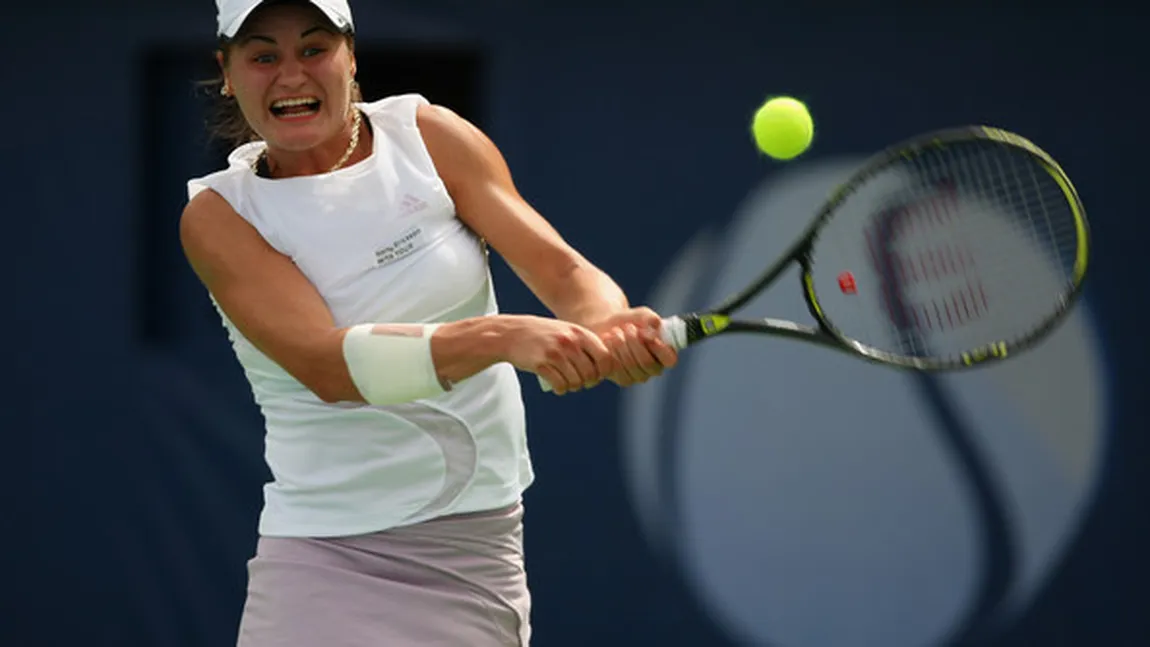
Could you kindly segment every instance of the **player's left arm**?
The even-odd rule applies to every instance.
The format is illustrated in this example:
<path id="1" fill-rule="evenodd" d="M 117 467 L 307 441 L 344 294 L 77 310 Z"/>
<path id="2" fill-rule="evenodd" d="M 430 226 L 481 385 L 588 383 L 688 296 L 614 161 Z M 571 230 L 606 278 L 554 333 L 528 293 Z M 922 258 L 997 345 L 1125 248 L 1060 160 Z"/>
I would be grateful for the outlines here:
<path id="1" fill-rule="evenodd" d="M 644 381 L 676 363 L 676 352 L 658 338 L 659 315 L 647 307 L 632 307 L 622 289 L 609 276 L 570 245 L 551 224 L 520 195 L 502 153 L 482 131 L 449 109 L 439 106 L 421 106 L 417 116 L 418 127 L 439 174 L 454 201 L 459 218 L 494 248 L 527 286 L 556 317 L 588 327 L 602 336 L 625 369 L 611 379 L 621 385 Z"/>

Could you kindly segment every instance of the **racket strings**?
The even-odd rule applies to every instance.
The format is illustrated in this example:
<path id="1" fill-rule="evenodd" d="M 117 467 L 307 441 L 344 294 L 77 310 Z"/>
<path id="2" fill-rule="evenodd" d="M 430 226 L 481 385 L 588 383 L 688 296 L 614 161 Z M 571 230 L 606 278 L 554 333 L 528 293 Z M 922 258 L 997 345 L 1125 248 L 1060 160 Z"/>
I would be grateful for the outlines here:
<path id="1" fill-rule="evenodd" d="M 825 316 L 843 335 L 883 352 L 912 357 L 954 359 L 966 352 L 1001 342 L 1013 342 L 1027 337 L 1059 311 L 1073 287 L 1080 237 L 1074 211 L 1061 185 L 1036 157 L 1022 150 L 988 141 L 973 141 L 931 149 L 888 165 L 851 193 L 822 232 L 813 250 L 816 291 Z M 850 274 L 852 290 L 842 290 L 843 273 Z"/>

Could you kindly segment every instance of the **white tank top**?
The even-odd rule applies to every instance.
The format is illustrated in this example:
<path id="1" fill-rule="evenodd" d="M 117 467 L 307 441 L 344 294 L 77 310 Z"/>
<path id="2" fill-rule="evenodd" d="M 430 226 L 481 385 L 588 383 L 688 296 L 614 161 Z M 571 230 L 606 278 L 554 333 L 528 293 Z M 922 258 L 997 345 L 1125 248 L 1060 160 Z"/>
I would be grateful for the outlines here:
<path id="1" fill-rule="evenodd" d="M 324 402 L 257 349 L 219 312 L 267 425 L 265 457 L 274 479 L 266 485 L 259 532 L 269 536 L 335 536 L 368 533 L 450 514 L 492 509 L 514 503 L 534 478 L 525 438 L 525 418 L 518 377 L 511 364 L 499 363 L 454 386 L 453 391 L 431 398 L 389 407 Z M 416 107 L 428 102 L 420 95 L 402 95 L 359 106 L 373 127 L 373 152 L 364 161 L 327 174 L 274 180 L 259 177 L 250 168 L 264 143 L 242 145 L 229 155 L 229 168 L 188 182 L 190 198 L 206 188 L 216 191 L 278 251 L 290 257 L 322 294 L 339 327 L 371 322 L 443 322 L 498 312 L 485 246 L 456 216 L 453 202 L 436 171 L 416 124 Z"/>

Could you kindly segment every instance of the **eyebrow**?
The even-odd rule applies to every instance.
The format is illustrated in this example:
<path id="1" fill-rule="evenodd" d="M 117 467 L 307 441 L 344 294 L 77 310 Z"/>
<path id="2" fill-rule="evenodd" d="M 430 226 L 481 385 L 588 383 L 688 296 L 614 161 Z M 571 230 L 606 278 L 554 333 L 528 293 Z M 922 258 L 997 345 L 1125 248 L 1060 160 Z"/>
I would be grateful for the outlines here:
<path id="1" fill-rule="evenodd" d="M 253 41 L 259 41 L 271 44 L 276 44 L 275 40 L 268 36 L 256 34 L 250 34 L 240 39 L 239 45 L 243 46 Z M 336 33 L 327 27 L 322 25 L 316 25 L 302 32 L 300 37 L 305 38 L 314 33 L 319 32 L 325 32 L 331 34 Z"/>

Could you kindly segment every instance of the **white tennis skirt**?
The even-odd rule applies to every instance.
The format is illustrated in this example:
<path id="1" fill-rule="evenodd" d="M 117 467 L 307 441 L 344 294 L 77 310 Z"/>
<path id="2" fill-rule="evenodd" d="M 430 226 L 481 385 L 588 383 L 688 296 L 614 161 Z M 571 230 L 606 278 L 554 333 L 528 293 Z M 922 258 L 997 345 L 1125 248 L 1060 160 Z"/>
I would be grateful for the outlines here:
<path id="1" fill-rule="evenodd" d="M 255 556 L 250 562 L 248 592 L 239 630 L 238 647 L 528 647 L 530 636 L 530 599 L 524 567 L 521 504 L 495 511 L 457 515 L 368 535 L 334 538 L 299 538 L 261 537 Z"/>

